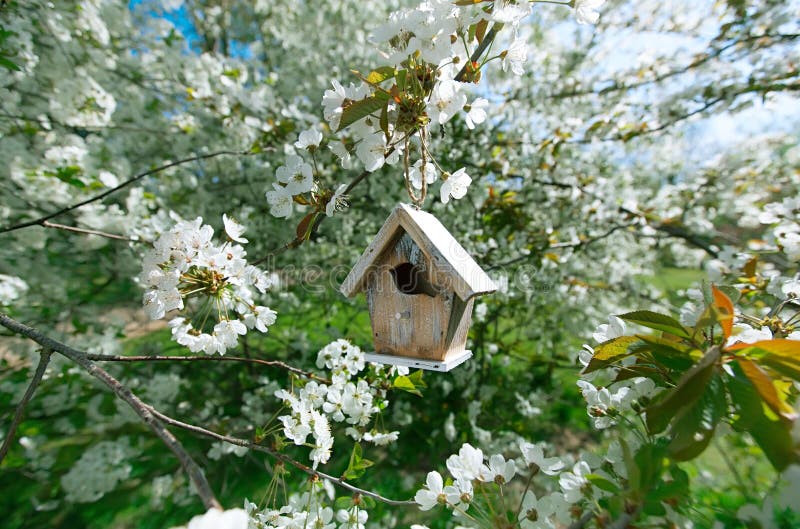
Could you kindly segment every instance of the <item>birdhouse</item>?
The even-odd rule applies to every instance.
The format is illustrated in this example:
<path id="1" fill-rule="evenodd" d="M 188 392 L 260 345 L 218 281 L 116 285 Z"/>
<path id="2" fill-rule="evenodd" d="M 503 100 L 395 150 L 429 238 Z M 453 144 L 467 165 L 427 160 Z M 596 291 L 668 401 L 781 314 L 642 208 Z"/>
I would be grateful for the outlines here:
<path id="1" fill-rule="evenodd" d="M 366 293 L 371 322 L 375 353 L 366 356 L 368 361 L 441 371 L 448 371 L 468 359 L 472 353 L 465 349 L 475 296 L 495 292 L 496 285 L 440 222 L 433 215 L 401 203 L 396 207 L 339 288 L 346 297 L 352 297 L 362 291 Z"/>

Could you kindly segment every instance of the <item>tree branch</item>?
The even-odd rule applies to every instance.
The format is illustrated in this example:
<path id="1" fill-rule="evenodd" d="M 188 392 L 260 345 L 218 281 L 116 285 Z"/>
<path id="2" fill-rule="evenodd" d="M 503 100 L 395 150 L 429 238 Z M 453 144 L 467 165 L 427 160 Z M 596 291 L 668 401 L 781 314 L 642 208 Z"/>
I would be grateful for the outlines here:
<path id="1" fill-rule="evenodd" d="M 268 366 L 281 368 L 300 376 L 324 383 L 329 384 L 330 380 L 312 373 L 290 365 L 282 361 L 226 356 L 148 356 L 144 355 L 138 356 L 127 356 L 96 354 L 86 354 L 86 358 L 93 361 L 130 362 L 238 362 Z"/>
<path id="2" fill-rule="evenodd" d="M 568 529 L 583 529 L 588 523 L 590 521 L 594 518 L 595 514 L 591 509 L 586 509 L 580 518 L 569 525 Z"/>
<path id="3" fill-rule="evenodd" d="M 112 188 L 90 198 L 33 220 L 20 223 L 2 228 L 0 228 L 0 234 L 9 232 L 36 225 L 44 225 L 44 222 L 79 208 L 86 205 L 100 200 L 146 177 L 179 165 L 196 161 L 213 158 L 224 155 L 239 156 L 245 156 L 255 154 L 254 152 L 246 151 L 232 151 L 224 150 L 191 157 L 182 159 L 162 165 L 139 174 L 127 180 Z"/>
<path id="4" fill-rule="evenodd" d="M 618 519 L 608 526 L 608 529 L 625 529 L 631 525 L 629 524 L 637 519 L 642 508 L 642 505 L 637 505 L 629 512 L 624 512 Z"/>
<path id="5" fill-rule="evenodd" d="M 254 267 L 290 249 L 298 247 L 304 243 L 306 239 L 299 236 L 279 247 L 260 258 L 251 262 Z M 347 195 L 361 182 L 367 178 L 371 173 L 365 170 L 353 179 L 342 194 Z M 318 215 L 310 229 L 310 233 L 314 233 L 327 216 L 323 215 Z"/>
<path id="6" fill-rule="evenodd" d="M 90 235 L 95 235 L 111 239 L 137 243 L 149 243 L 146 241 L 138 240 L 115 234 L 108 233 L 100 231 L 54 223 L 45 220 L 40 225 L 47 228 L 61 229 L 61 230 Z"/>
<path id="7" fill-rule="evenodd" d="M 493 41 L 497 34 L 499 28 L 497 23 L 486 33 L 483 39 L 470 57 L 468 62 L 463 66 L 454 79 L 456 81 L 463 82 L 464 79 L 471 64 L 477 61 L 483 53 Z M 502 23 L 499 26 L 502 27 Z"/>
<path id="8" fill-rule="evenodd" d="M 17 407 L 11 424 L 1 447 L 0 448 L 0 463 L 2 463 L 10 448 L 17 429 L 22 420 L 24 410 L 41 381 L 51 357 L 52 351 L 46 348 L 41 351 L 38 365 L 25 393 Z"/>
<path id="9" fill-rule="evenodd" d="M 88 359 L 86 354 L 48 337 L 37 330 L 0 313 L 0 324 L 15 333 L 24 336 L 41 345 L 47 350 L 51 350 L 59 353 L 81 366 L 87 373 L 99 380 L 115 393 L 118 397 L 127 403 L 142 420 L 167 446 L 176 456 L 192 482 L 206 509 L 215 508 L 221 509 L 221 505 L 215 496 L 202 470 L 171 432 L 164 427 L 156 418 L 153 408 L 143 402 L 125 386 L 104 370 Z"/>
<path id="10" fill-rule="evenodd" d="M 589 95 L 604 95 L 615 92 L 628 91 L 650 84 L 655 84 L 675 76 L 684 74 L 716 58 L 729 49 L 750 41 L 766 39 L 773 39 L 773 42 L 766 46 L 760 46 L 759 49 L 769 47 L 782 41 L 792 41 L 800 38 L 800 34 L 768 34 L 764 35 L 750 35 L 738 40 L 733 40 L 725 45 L 710 51 L 683 66 L 658 75 L 650 79 L 646 79 L 626 84 L 618 82 L 614 79 L 594 82 L 606 87 L 598 90 L 588 89 L 578 89 L 546 95 L 547 98 L 556 99 L 564 99 Z"/>
<path id="11" fill-rule="evenodd" d="M 312 476 L 317 476 L 338 486 L 393 506 L 411 506 L 418 505 L 413 501 L 395 500 L 384 497 L 378 494 L 355 486 L 341 479 L 314 469 L 266 446 L 260 445 L 247 440 L 220 434 L 204 428 L 177 420 L 161 413 L 151 407 L 150 412 L 164 423 L 192 432 L 198 435 L 265 453 Z"/>

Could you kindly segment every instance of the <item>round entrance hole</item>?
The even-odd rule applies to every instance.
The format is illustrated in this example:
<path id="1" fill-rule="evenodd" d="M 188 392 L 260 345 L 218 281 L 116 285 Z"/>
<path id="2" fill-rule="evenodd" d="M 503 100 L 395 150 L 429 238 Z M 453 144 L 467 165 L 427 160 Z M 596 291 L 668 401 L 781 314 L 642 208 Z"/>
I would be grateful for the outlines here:
<path id="1" fill-rule="evenodd" d="M 409 295 L 415 295 L 424 294 L 432 297 L 436 296 L 437 292 L 436 288 L 427 280 L 424 268 L 406 262 L 398 265 L 391 270 L 392 276 L 399 292 Z"/>

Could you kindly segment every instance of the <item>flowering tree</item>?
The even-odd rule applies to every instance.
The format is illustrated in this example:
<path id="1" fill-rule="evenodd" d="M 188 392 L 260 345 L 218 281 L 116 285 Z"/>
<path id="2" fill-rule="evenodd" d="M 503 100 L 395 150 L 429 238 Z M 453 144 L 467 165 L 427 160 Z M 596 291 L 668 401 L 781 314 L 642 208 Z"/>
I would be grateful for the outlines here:
<path id="1" fill-rule="evenodd" d="M 690 2 L 517 1 L 332 2 L 146 1 L 20 2 L 0 2 L 0 198 L 0 323 L 2 328 L 0 484 L 9 492 L 1 502 L 8 527 L 151 526 L 363 529 L 366 524 L 486 528 L 729 526 L 791 527 L 800 521 L 797 409 L 800 377 L 800 148 L 797 144 L 798 3 L 728 1 L 702 7 Z M 398 200 L 435 212 L 502 287 L 475 309 L 471 362 L 449 374 L 429 375 L 365 362 L 372 338 L 364 301 L 346 302 L 337 292 L 344 275 Z"/>

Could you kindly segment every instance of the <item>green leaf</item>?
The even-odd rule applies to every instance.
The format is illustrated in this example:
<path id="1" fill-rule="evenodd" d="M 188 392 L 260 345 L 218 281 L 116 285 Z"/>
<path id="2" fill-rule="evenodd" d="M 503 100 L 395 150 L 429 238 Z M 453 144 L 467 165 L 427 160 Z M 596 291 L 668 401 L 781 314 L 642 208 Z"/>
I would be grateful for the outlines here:
<path id="1" fill-rule="evenodd" d="M 373 498 L 363 495 L 359 495 L 359 507 L 366 509 L 372 509 L 376 507 L 376 502 Z"/>
<path id="2" fill-rule="evenodd" d="M 409 376 L 400 375 L 395 378 L 393 382 L 393 388 L 408 392 L 420 397 L 422 397 L 422 394 L 419 390 L 417 386 L 411 379 Z"/>
<path id="3" fill-rule="evenodd" d="M 83 181 L 76 177 L 82 173 L 82 168 L 78 166 L 65 166 L 57 168 L 55 172 L 50 171 L 46 171 L 47 176 L 52 176 L 67 184 L 80 189 L 84 189 L 86 185 Z"/>
<path id="4" fill-rule="evenodd" d="M 263 427 L 259 426 L 257 426 L 255 430 L 254 438 L 254 442 L 257 444 L 261 443 L 266 437 L 266 433 Z"/>
<path id="5" fill-rule="evenodd" d="M 618 382 L 635 378 L 642 377 L 649 378 L 660 383 L 664 381 L 664 377 L 659 369 L 646 365 L 636 364 L 630 366 L 623 366 L 619 368 L 617 375 L 614 380 L 614 382 Z"/>
<path id="6" fill-rule="evenodd" d="M 407 75 L 407 70 L 399 70 L 395 75 L 396 81 L 396 85 L 399 92 L 403 92 L 405 91 Z"/>
<path id="7" fill-rule="evenodd" d="M 750 380 L 745 375 L 738 363 L 730 363 L 735 376 L 726 378 L 726 384 L 732 402 L 737 409 L 737 416 L 733 423 L 734 429 L 749 433 L 762 450 L 769 461 L 777 470 L 782 471 L 791 464 L 800 462 L 800 457 L 794 449 L 790 433 L 791 423 L 768 417 L 765 412 L 760 396 Z"/>
<path id="8" fill-rule="evenodd" d="M 639 482 L 638 491 L 645 497 L 656 484 L 663 471 L 663 463 L 665 452 L 664 447 L 656 444 L 644 444 L 639 449 L 634 456 L 634 460 L 639 472 Z"/>
<path id="9" fill-rule="evenodd" d="M 386 138 L 387 142 L 389 142 L 390 138 L 388 118 L 388 101 L 386 101 L 383 106 L 381 110 L 379 121 L 380 128 Z"/>
<path id="10" fill-rule="evenodd" d="M 379 110 L 383 107 L 389 96 L 377 91 L 375 95 L 359 100 L 351 102 L 344 107 L 337 132 Z"/>
<path id="11" fill-rule="evenodd" d="M 371 84 L 378 84 L 382 82 L 395 76 L 395 71 L 394 67 L 390 66 L 384 66 L 378 68 L 374 70 L 366 77 L 366 81 Z"/>
<path id="12" fill-rule="evenodd" d="M 734 303 L 738 302 L 742 295 L 740 291 L 736 287 L 728 285 L 721 285 L 716 288 L 723 293 Z"/>
<path id="13" fill-rule="evenodd" d="M 588 365 L 584 368 L 583 373 L 589 373 L 607 366 L 633 353 L 629 350 L 632 345 L 639 342 L 639 338 L 635 336 L 621 336 L 602 343 L 594 348 L 594 354 Z"/>
<path id="14" fill-rule="evenodd" d="M 667 512 L 665 507 L 662 502 L 653 499 L 649 497 L 645 499 L 645 501 L 642 510 L 643 513 L 649 516 L 664 516 Z"/>
<path id="15" fill-rule="evenodd" d="M 640 350 L 649 352 L 657 363 L 669 369 L 679 371 L 684 371 L 690 368 L 694 364 L 694 360 L 692 356 L 692 351 L 699 353 L 698 356 L 703 356 L 700 351 L 684 345 L 682 343 L 674 341 L 661 337 L 642 335 L 635 335 L 646 344 Z"/>
<path id="16" fill-rule="evenodd" d="M 648 407 L 646 411 L 646 422 L 650 433 L 659 433 L 665 429 L 680 410 L 694 404 L 703 393 L 715 369 L 715 365 L 720 356 L 720 351 L 718 347 L 713 347 L 706 352 L 699 362 L 686 371 L 679 381 L 676 387 L 663 393 L 662 397 Z"/>
<path id="17" fill-rule="evenodd" d="M 346 496 L 342 497 L 337 497 L 333 505 L 335 510 L 347 510 L 353 506 L 353 498 Z"/>
<path id="18" fill-rule="evenodd" d="M 719 374 L 714 373 L 700 398 L 692 405 L 684 409 L 675 419 L 670 430 L 671 441 L 668 447 L 668 452 L 673 459 L 680 461 L 686 461 L 694 458 L 704 451 L 712 439 L 717 425 L 725 413 L 727 406 L 724 394 L 724 387 Z"/>
<path id="19" fill-rule="evenodd" d="M 427 384 L 423 381 L 424 370 L 418 370 L 408 375 L 409 380 L 418 388 L 422 388 L 423 389 L 427 388 Z"/>
<path id="20" fill-rule="evenodd" d="M 635 491 L 640 488 L 641 480 L 641 474 L 631 451 L 630 447 L 624 437 L 625 436 L 619 436 L 619 442 L 622 449 L 623 455 L 628 476 L 628 482 L 631 489 Z"/>
<path id="21" fill-rule="evenodd" d="M 9 70 L 16 71 L 21 71 L 21 67 L 15 63 L 0 54 L 0 66 L 1 66 Z"/>
<path id="22" fill-rule="evenodd" d="M 605 478 L 597 474 L 589 474 L 585 476 L 588 481 L 593 485 L 602 490 L 614 494 L 620 492 L 619 488 L 616 484 Z"/>
<path id="23" fill-rule="evenodd" d="M 469 26 L 468 30 L 467 41 L 470 42 L 475 38 L 475 36 L 477 28 L 477 24 L 473 24 Z"/>
<path id="24" fill-rule="evenodd" d="M 690 334 L 679 322 L 670 316 L 650 311 L 636 311 L 617 316 L 621 319 L 649 328 L 666 332 L 684 338 L 689 338 Z"/>
<path id="25" fill-rule="evenodd" d="M 372 461 L 362 458 L 362 449 L 360 443 L 355 443 L 350 459 L 348 467 L 342 476 L 343 478 L 352 480 L 360 478 L 365 473 L 366 469 L 373 465 Z"/>
<path id="26" fill-rule="evenodd" d="M 669 473 L 672 479 L 668 480 L 662 480 L 655 489 L 648 494 L 649 498 L 658 501 L 672 499 L 679 499 L 687 496 L 689 492 L 689 477 L 687 473 L 676 465 L 669 468 Z"/>

